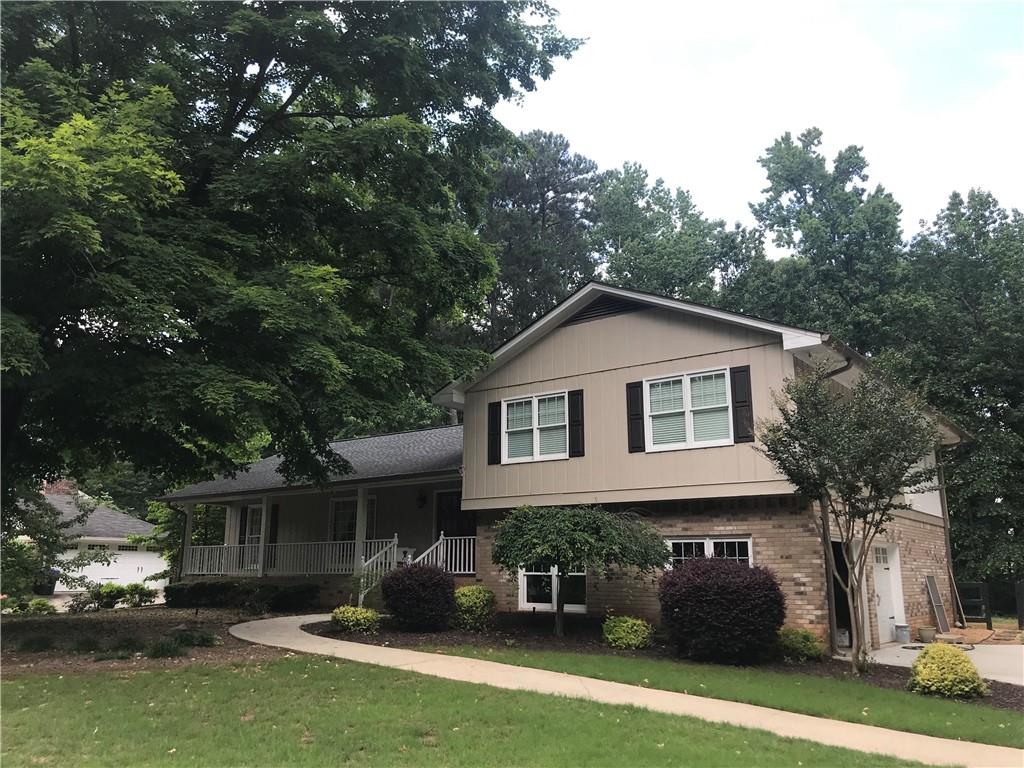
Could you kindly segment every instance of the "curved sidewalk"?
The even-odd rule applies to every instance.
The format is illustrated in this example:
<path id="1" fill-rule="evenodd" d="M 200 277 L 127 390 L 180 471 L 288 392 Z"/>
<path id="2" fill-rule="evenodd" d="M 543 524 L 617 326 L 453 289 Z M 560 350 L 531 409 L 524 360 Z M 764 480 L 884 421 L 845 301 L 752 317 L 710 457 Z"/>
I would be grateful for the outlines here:
<path id="1" fill-rule="evenodd" d="M 241 640 L 307 653 L 342 658 L 347 660 L 401 669 L 448 679 L 512 689 L 586 699 L 608 704 L 634 706 L 662 712 L 767 731 L 782 736 L 936 765 L 1021 768 L 1024 764 L 1024 750 L 952 740 L 809 716 L 752 705 L 647 688 L 579 676 L 488 661 L 343 641 L 310 634 L 301 629 L 302 625 L 330 620 L 328 614 L 271 618 L 231 626 L 230 633 Z"/>

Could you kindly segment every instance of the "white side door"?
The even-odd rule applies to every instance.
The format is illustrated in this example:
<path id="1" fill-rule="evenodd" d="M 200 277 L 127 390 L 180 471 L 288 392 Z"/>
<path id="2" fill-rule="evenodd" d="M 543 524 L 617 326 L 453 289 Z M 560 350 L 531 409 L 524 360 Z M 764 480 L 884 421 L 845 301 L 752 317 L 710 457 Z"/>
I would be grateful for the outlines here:
<path id="1" fill-rule="evenodd" d="M 893 591 L 893 581 L 888 546 L 874 546 L 873 551 L 873 557 L 875 601 L 880 643 L 886 643 L 896 641 L 895 630 L 896 620 L 895 603 Z"/>

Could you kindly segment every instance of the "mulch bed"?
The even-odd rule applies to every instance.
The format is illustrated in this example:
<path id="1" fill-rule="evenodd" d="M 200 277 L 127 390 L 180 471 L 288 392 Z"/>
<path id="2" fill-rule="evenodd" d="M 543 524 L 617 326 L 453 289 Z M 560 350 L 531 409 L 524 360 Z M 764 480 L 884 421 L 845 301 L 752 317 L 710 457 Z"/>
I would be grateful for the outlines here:
<path id="1" fill-rule="evenodd" d="M 559 639 L 552 634 L 552 617 L 526 614 L 499 614 L 492 630 L 482 633 L 453 629 L 434 632 L 409 632 L 386 624 L 377 635 L 358 635 L 338 633 L 329 622 L 307 625 L 306 630 L 319 635 L 376 645 L 431 650 L 446 646 L 466 645 L 484 648 L 563 651 L 632 657 L 676 659 L 674 650 L 662 640 L 656 639 L 653 647 L 640 651 L 625 651 L 608 648 L 601 639 L 601 621 L 592 617 L 566 616 L 565 636 Z M 841 679 L 850 679 L 850 665 L 845 661 L 830 659 L 819 663 L 790 664 L 781 661 L 762 665 L 757 669 L 786 673 L 796 673 Z M 971 704 L 1024 712 L 1024 687 L 988 680 L 991 693 L 982 700 L 973 700 Z M 877 687 L 905 690 L 910 674 L 910 668 L 875 664 L 858 679 Z"/>
<path id="2" fill-rule="evenodd" d="M 2 616 L 2 674 L 4 678 L 25 674 L 42 674 L 105 670 L 128 671 L 175 668 L 193 664 L 217 665 L 268 661 L 288 655 L 287 650 L 247 643 L 228 634 L 229 626 L 260 617 L 242 613 L 236 609 L 175 609 L 164 606 L 109 610 L 80 614 L 61 614 L 46 616 Z M 167 637 L 182 626 L 190 631 L 211 632 L 218 637 L 216 646 L 189 648 L 186 657 L 149 659 L 139 652 L 122 659 L 103 659 L 104 652 L 126 637 L 145 644 Z M 56 647 L 52 651 L 32 652 L 18 650 L 20 643 L 28 637 L 51 636 Z M 102 650 L 98 652 L 74 652 L 75 643 L 84 638 L 98 641 Z"/>

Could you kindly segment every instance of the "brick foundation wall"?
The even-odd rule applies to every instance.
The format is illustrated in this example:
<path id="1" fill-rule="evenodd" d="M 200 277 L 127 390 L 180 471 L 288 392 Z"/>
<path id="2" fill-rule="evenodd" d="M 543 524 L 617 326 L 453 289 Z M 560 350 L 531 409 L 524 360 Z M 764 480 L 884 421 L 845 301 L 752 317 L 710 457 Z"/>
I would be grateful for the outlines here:
<path id="1" fill-rule="evenodd" d="M 943 519 L 921 513 L 900 514 L 876 540 L 896 545 L 898 549 L 906 622 L 910 627 L 911 639 L 916 641 L 918 628 L 922 626 L 937 626 L 926 586 L 926 576 L 934 576 L 951 628 L 955 620 L 951 586 L 948 567 L 945 532 Z M 869 560 L 867 575 L 868 612 L 872 646 L 877 647 L 879 643 L 879 631 L 875 601 L 873 597 L 875 593 L 873 560 Z"/>
<path id="2" fill-rule="evenodd" d="M 754 563 L 770 568 L 777 576 L 787 600 L 787 625 L 808 629 L 823 638 L 828 632 L 828 620 L 824 581 L 824 557 L 810 508 L 793 499 L 750 499 L 705 503 L 682 502 L 648 505 L 648 522 L 666 537 L 721 536 L 752 539 Z M 588 613 L 601 616 L 609 612 L 640 616 L 657 623 L 660 609 L 656 592 L 658 574 L 644 576 L 620 570 L 604 575 L 588 574 Z M 494 537 L 494 525 L 504 511 L 479 512 L 476 553 L 477 575 L 457 580 L 460 586 L 464 583 L 482 584 L 495 592 L 498 609 L 502 611 L 518 610 L 518 586 L 516 578 L 507 576 L 491 563 L 491 549 Z"/>

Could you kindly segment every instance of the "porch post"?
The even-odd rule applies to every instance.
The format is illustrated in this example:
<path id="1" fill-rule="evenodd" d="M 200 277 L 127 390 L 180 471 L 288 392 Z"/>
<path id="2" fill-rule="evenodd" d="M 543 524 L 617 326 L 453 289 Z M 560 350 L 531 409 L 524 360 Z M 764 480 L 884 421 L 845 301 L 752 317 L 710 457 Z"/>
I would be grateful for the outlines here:
<path id="1" fill-rule="evenodd" d="M 193 529 L 193 523 L 195 503 L 188 503 L 184 505 L 185 515 L 185 523 L 182 542 L 182 551 L 180 572 L 179 577 L 186 575 L 188 571 L 188 564 L 190 557 L 191 542 Z"/>
<path id="2" fill-rule="evenodd" d="M 358 576 L 362 573 L 365 556 L 365 543 L 368 507 L 368 490 L 366 486 L 358 486 L 357 491 L 357 501 L 353 567 L 354 575 Z"/>
<path id="3" fill-rule="evenodd" d="M 261 515 L 260 538 L 258 554 L 258 576 L 262 577 L 265 573 L 265 560 L 267 531 L 269 523 L 269 518 L 270 508 L 268 495 L 261 498 Z"/>

